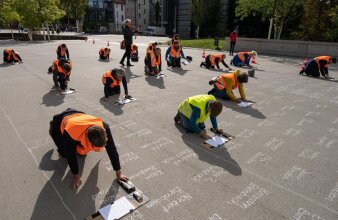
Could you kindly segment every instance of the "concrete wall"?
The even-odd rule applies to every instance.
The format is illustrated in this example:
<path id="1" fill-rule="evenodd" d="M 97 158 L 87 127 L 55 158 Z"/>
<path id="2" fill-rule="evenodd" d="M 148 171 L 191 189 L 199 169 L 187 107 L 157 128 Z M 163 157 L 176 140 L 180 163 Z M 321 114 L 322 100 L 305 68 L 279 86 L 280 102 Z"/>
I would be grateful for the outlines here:
<path id="1" fill-rule="evenodd" d="M 258 55 L 260 54 L 275 55 L 292 56 L 299 57 L 313 57 L 321 55 L 328 55 L 338 57 L 338 43 L 322 42 L 303 41 L 281 40 L 273 40 L 250 38 L 238 38 L 236 44 L 235 48 L 235 52 L 244 51 L 249 51 L 253 50 L 257 51 Z M 230 42 L 228 38 L 225 41 L 225 46 L 226 50 L 229 50 Z"/>
<path id="2" fill-rule="evenodd" d="M 180 0 L 178 1 L 177 18 L 177 28 L 176 32 L 180 35 L 180 38 L 184 39 L 188 39 L 190 38 L 191 24 L 191 13 L 192 5 L 191 0 Z"/>

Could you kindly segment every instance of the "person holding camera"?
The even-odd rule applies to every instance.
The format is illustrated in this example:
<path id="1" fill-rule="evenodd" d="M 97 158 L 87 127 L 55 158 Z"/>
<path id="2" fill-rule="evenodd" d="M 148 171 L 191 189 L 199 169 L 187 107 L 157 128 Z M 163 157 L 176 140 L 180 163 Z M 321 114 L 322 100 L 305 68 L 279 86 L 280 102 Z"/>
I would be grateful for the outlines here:
<path id="1" fill-rule="evenodd" d="M 140 30 L 137 28 L 132 26 L 131 20 L 130 19 L 126 19 L 124 23 L 125 23 L 125 25 L 123 29 L 124 40 L 125 48 L 125 52 L 120 62 L 121 66 L 125 66 L 124 61 L 127 57 L 127 66 L 133 66 L 130 62 L 131 47 L 133 43 L 133 39 L 131 38 Z"/>

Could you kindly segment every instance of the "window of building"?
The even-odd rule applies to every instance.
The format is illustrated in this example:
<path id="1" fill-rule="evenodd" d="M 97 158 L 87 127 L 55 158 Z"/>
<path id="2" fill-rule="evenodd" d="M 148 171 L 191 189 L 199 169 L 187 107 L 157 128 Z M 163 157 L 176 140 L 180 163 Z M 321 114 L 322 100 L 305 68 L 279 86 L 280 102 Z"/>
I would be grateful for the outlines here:
<path id="1" fill-rule="evenodd" d="M 122 14 L 121 16 L 121 20 L 123 21 L 124 20 L 124 16 Z"/>
<path id="2" fill-rule="evenodd" d="M 146 14 L 146 9 L 144 9 L 144 14 Z"/>
<path id="3" fill-rule="evenodd" d="M 144 24 L 146 24 L 146 20 L 144 18 Z"/>
<path id="4" fill-rule="evenodd" d="M 140 13 L 138 17 L 140 18 Z"/>
<path id="5" fill-rule="evenodd" d="M 123 5 L 121 5 L 121 11 L 123 11 Z"/>

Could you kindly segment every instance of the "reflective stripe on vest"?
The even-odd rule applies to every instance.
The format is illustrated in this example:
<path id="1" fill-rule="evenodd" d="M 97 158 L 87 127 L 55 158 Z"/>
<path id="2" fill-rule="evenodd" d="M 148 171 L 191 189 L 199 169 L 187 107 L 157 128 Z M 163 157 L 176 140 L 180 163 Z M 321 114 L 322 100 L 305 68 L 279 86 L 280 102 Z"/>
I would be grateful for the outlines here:
<path id="1" fill-rule="evenodd" d="M 169 46 L 171 47 L 169 55 L 173 57 L 180 58 L 181 49 L 180 45 L 177 51 L 175 50 L 174 45 Z"/>
<path id="2" fill-rule="evenodd" d="M 249 52 L 239 52 L 237 55 L 241 62 L 244 63 L 245 63 L 245 56 L 243 55 L 247 54 L 250 59 L 251 56 Z"/>
<path id="3" fill-rule="evenodd" d="M 92 126 L 99 126 L 103 128 L 103 124 L 101 119 L 93 116 L 82 113 L 76 113 L 71 115 L 65 116 L 62 120 L 60 128 L 62 134 L 63 134 L 65 130 L 70 136 L 73 140 L 80 142 L 81 145 L 77 145 L 76 148 L 77 153 L 81 155 L 86 155 L 88 152 L 93 151 L 100 152 L 103 150 L 103 146 L 93 146 L 89 141 L 87 137 L 87 129 Z"/>
<path id="4" fill-rule="evenodd" d="M 190 97 L 182 102 L 178 107 L 178 111 L 183 114 L 189 119 L 190 119 L 192 112 L 192 110 L 191 105 L 192 105 L 200 109 L 200 117 L 197 119 L 197 123 L 201 123 L 206 121 L 206 120 L 210 115 L 210 113 L 206 111 L 206 106 L 209 100 L 210 101 L 215 101 L 216 99 L 214 96 L 210 95 L 198 95 L 196 96 Z"/>
<path id="5" fill-rule="evenodd" d="M 112 75 L 112 70 L 107 71 L 104 75 L 103 73 L 102 79 L 102 82 L 105 86 L 106 82 L 106 78 L 110 78 L 112 79 L 112 83 L 110 84 L 110 88 L 113 88 L 120 85 L 121 81 L 114 79 L 114 77 Z"/>
<path id="6" fill-rule="evenodd" d="M 230 79 L 233 83 L 232 89 L 236 89 L 238 86 L 238 81 L 236 79 L 235 73 L 231 73 L 229 74 L 224 74 L 220 76 L 217 77 L 216 82 L 215 84 L 218 90 L 222 90 L 226 89 L 227 85 L 224 79 L 225 78 L 226 78 Z"/>
<path id="7" fill-rule="evenodd" d="M 217 64 L 215 62 L 216 58 L 219 58 L 219 62 L 217 63 L 221 62 L 222 58 L 223 58 L 222 54 L 210 54 L 209 58 L 211 66 L 215 66 Z"/>
<path id="8" fill-rule="evenodd" d="M 320 57 L 315 57 L 314 59 L 318 66 L 318 69 L 320 69 L 320 65 L 319 61 L 322 60 L 323 60 L 327 61 L 326 66 L 325 64 L 324 68 L 328 68 L 327 67 L 331 58 L 330 56 L 318 56 Z"/>

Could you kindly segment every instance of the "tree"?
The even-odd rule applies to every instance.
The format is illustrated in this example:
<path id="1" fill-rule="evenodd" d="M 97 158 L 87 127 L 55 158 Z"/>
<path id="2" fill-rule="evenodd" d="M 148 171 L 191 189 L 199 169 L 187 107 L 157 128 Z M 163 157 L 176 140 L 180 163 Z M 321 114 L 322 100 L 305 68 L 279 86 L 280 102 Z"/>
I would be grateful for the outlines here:
<path id="1" fill-rule="evenodd" d="M 275 33 L 274 36 L 275 39 L 279 39 L 281 35 L 283 26 L 288 22 L 292 21 L 294 19 L 298 16 L 296 12 L 298 11 L 301 6 L 302 0 L 238 0 L 236 10 L 236 14 L 240 19 L 244 19 L 250 15 L 257 15 L 257 14 L 261 15 L 263 20 L 270 19 L 268 38 L 270 40 L 272 31 L 274 21 L 275 21 L 274 30 Z"/>
<path id="2" fill-rule="evenodd" d="M 329 30 L 328 35 L 329 39 L 333 41 L 338 42 L 338 4 L 336 7 L 332 9 L 329 15 L 330 15 L 331 20 L 332 24 L 333 24 L 331 29 Z"/>
<path id="3" fill-rule="evenodd" d="M 72 19 L 76 20 L 76 22 L 77 32 L 81 32 L 82 28 L 80 26 L 80 19 L 84 16 L 88 1 L 89 0 L 60 0 L 61 2 L 61 6 L 65 11 L 67 16 Z"/>
<path id="4" fill-rule="evenodd" d="M 0 24 L 4 25 L 5 26 L 9 26 L 11 30 L 12 38 L 13 39 L 14 39 L 14 35 L 13 32 L 12 27 L 14 23 L 18 23 L 20 21 L 20 17 L 16 11 L 13 4 L 14 3 L 13 0 L 2 0 L 0 6 Z"/>

